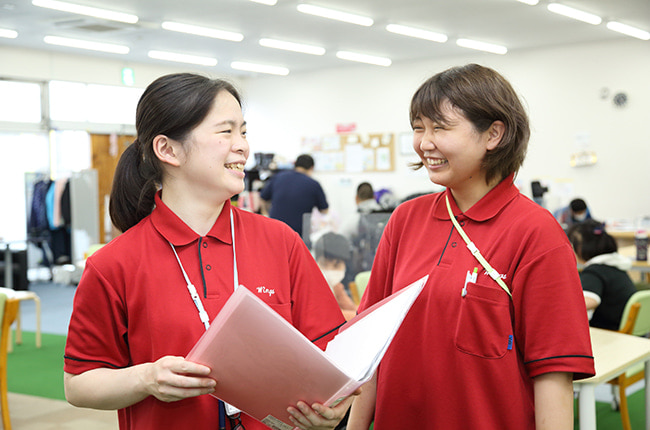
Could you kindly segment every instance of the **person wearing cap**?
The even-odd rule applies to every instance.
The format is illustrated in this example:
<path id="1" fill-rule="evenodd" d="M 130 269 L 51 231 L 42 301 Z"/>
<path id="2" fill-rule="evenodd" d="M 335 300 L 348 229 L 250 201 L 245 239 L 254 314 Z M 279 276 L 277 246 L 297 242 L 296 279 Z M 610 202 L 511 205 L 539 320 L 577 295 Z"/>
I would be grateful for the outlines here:
<path id="1" fill-rule="evenodd" d="M 314 256 L 337 301 L 346 320 L 350 320 L 356 316 L 357 306 L 346 291 L 342 281 L 345 276 L 346 268 L 346 262 L 351 256 L 351 247 L 348 241 L 344 236 L 329 231 L 319 238 L 314 245 Z"/>

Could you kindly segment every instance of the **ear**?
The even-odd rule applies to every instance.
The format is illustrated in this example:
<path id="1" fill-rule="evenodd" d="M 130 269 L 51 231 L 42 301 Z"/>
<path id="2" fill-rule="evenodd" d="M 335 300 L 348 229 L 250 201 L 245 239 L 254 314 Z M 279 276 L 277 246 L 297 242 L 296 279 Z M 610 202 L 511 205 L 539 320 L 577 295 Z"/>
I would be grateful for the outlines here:
<path id="1" fill-rule="evenodd" d="M 153 150 L 157 158 L 163 163 L 169 164 L 176 167 L 180 165 L 180 161 L 178 157 L 179 151 L 179 144 L 171 139 L 164 135 L 157 135 L 153 140 Z"/>
<path id="2" fill-rule="evenodd" d="M 501 141 L 505 133 L 506 128 L 504 122 L 497 120 L 492 123 L 487 131 L 487 142 L 486 142 L 488 150 L 492 150 L 496 148 Z"/>

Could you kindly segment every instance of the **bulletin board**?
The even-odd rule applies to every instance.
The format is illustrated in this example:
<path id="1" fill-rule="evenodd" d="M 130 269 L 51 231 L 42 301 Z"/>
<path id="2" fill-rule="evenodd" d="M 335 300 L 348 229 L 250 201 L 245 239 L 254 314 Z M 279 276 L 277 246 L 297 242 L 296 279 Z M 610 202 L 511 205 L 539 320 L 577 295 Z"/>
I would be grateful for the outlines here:
<path id="1" fill-rule="evenodd" d="M 389 172 L 395 170 L 395 133 L 372 133 L 365 135 L 351 133 L 328 136 L 306 138 L 302 139 L 302 152 L 311 154 L 315 161 L 317 172 L 342 172 L 351 173 L 374 172 Z"/>

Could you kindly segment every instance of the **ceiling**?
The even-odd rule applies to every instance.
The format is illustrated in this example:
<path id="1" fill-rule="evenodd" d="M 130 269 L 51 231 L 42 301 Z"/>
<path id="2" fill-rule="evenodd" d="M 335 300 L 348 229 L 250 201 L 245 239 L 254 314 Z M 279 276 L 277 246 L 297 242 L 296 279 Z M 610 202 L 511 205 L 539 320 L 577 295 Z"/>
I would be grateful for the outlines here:
<path id="1" fill-rule="evenodd" d="M 230 69 L 231 61 L 243 61 L 287 67 L 292 74 L 327 68 L 357 65 L 335 57 L 338 50 L 352 51 L 389 58 L 396 64 L 401 62 L 462 55 L 469 51 L 456 45 L 456 38 L 469 38 L 506 46 L 510 52 L 534 48 L 630 38 L 606 29 L 605 22 L 614 20 L 650 31 L 650 0 L 557 0 L 563 4 L 602 16 L 604 23 L 595 26 L 548 12 L 545 0 L 534 7 L 512 0 L 281 0 L 273 7 L 245 0 L 68 0 L 74 3 L 138 15 L 141 19 L 135 24 L 126 24 L 66 13 L 33 6 L 30 0 L 0 0 L 0 27 L 15 30 L 20 34 L 14 39 L 0 39 L 0 45 L 105 57 L 124 60 L 126 65 L 137 63 L 171 64 L 147 57 L 148 50 L 160 50 L 218 58 L 218 65 L 204 68 L 214 74 L 252 75 Z M 51 35 L 127 45 L 131 48 L 129 54 L 106 54 L 48 45 L 43 42 L 44 35 Z M 239 43 L 167 31 L 159 27 L 162 21 L 173 21 L 243 33 L 245 39 Z M 297 12 L 298 3 L 307 3 L 371 17 L 375 20 L 373 26 L 365 27 L 326 19 Z M 257 42 L 261 38 L 272 38 L 325 47 L 327 52 L 320 57 L 263 47 Z M 436 43 L 389 33 L 384 27 L 390 23 L 407 25 L 447 34 L 450 39 L 445 43 Z"/>

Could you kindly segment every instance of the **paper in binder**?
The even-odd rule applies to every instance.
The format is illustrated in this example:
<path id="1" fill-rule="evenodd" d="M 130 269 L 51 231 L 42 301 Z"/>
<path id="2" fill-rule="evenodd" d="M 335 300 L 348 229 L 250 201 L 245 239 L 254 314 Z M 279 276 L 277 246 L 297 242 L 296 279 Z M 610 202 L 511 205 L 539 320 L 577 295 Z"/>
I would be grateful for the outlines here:
<path id="1" fill-rule="evenodd" d="M 323 352 L 287 321 L 245 287 L 238 288 L 187 356 L 188 360 L 206 365 L 212 369 L 210 376 L 217 381 L 214 396 L 238 408 L 274 429 L 290 430 L 295 427 L 290 423 L 286 409 L 300 401 L 330 405 L 350 394 L 370 379 L 413 303 L 422 290 L 429 277 L 425 276 L 367 309 L 345 324 Z"/>

